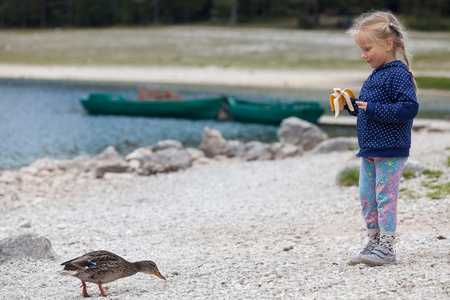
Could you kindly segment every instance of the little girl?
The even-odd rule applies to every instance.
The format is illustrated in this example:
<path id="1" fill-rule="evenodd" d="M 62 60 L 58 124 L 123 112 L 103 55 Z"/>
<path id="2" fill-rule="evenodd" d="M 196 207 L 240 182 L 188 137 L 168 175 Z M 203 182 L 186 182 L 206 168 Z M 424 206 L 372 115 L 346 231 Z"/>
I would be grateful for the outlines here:
<path id="1" fill-rule="evenodd" d="M 369 241 L 359 255 L 351 258 L 350 263 L 357 264 L 362 262 L 371 265 L 380 265 L 396 263 L 396 252 L 394 248 L 395 234 L 397 222 L 397 201 L 399 185 L 403 168 L 407 160 L 411 143 L 411 131 L 413 120 L 418 111 L 418 105 L 416 97 L 416 85 L 404 43 L 405 29 L 393 14 L 389 12 L 378 11 L 364 14 L 357 18 L 348 33 L 352 36 L 362 53 L 361 57 L 374 69 L 372 73 L 362 86 L 359 99 L 351 99 L 355 111 L 346 110 L 352 115 L 357 116 L 357 134 L 360 150 L 357 156 L 362 158 L 359 183 L 362 212 L 366 225 Z M 397 59 L 397 53 L 401 54 L 407 65 Z"/>

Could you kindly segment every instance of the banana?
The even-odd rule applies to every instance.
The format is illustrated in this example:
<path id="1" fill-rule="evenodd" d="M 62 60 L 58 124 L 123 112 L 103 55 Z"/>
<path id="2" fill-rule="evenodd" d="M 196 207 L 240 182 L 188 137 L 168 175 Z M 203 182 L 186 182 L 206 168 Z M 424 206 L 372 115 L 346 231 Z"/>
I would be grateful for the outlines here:
<path id="1" fill-rule="evenodd" d="M 335 113 L 335 117 L 336 119 L 339 115 L 340 110 L 344 109 L 344 104 L 346 103 L 350 110 L 350 111 L 354 111 L 354 109 L 350 98 L 356 99 L 355 98 L 354 93 L 349 89 L 344 89 L 343 91 L 339 88 L 334 88 L 334 93 L 330 95 L 330 102 L 331 110 Z"/>

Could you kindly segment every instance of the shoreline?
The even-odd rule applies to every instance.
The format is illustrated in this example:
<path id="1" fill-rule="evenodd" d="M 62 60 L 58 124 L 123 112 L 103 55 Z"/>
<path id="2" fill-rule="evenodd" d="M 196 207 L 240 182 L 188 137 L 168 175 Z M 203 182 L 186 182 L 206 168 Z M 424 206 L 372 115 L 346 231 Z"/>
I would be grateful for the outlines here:
<path id="1" fill-rule="evenodd" d="M 312 70 L 286 70 L 226 68 L 213 66 L 201 67 L 157 67 L 113 66 L 41 66 L 6 64 L 0 64 L 0 78 L 21 79 L 36 79 L 82 81 L 99 81 L 174 84 L 230 86 L 245 87 L 284 88 L 296 89 L 329 90 L 337 84 L 353 89 L 358 89 L 370 73 L 363 71 Z"/>
<path id="2" fill-rule="evenodd" d="M 357 92 L 370 74 L 371 70 L 319 70 L 257 69 L 235 68 L 227 68 L 216 66 L 194 67 L 164 66 L 147 66 L 143 67 L 129 66 L 94 66 L 52 65 L 0 64 L 0 78 L 9 79 L 66 81 L 122 82 L 127 83 L 142 83 L 208 86 L 216 86 L 246 88 L 266 88 L 270 89 L 283 88 L 294 90 L 327 91 L 332 92 L 333 87 L 349 88 Z M 420 89 L 420 94 L 427 95 L 433 95 L 441 97 L 450 97 L 450 91 L 433 89 Z M 425 71 L 416 73 L 422 76 L 438 76 L 450 77 L 450 72 L 431 72 Z"/>

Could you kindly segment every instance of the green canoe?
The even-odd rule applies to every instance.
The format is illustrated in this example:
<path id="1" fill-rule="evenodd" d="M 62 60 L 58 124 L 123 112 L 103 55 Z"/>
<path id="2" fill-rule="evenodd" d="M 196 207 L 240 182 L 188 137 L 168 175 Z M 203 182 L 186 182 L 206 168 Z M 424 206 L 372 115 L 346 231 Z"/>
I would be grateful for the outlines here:
<path id="1" fill-rule="evenodd" d="M 280 124 L 283 119 L 294 116 L 315 124 L 322 115 L 325 110 L 316 102 L 300 101 L 285 103 L 278 101 L 262 102 L 258 102 L 230 97 L 226 98 L 230 109 L 231 117 L 236 121 L 260 123 Z"/>
<path id="2" fill-rule="evenodd" d="M 81 98 L 81 103 L 88 112 L 94 114 L 111 114 L 137 116 L 166 117 L 179 118 L 206 119 L 211 119 L 216 117 L 223 101 L 227 101 L 225 97 L 210 98 L 202 99 L 169 99 L 147 100 L 135 100 L 127 99 L 120 95 L 116 94 L 91 94 L 87 97 Z"/>

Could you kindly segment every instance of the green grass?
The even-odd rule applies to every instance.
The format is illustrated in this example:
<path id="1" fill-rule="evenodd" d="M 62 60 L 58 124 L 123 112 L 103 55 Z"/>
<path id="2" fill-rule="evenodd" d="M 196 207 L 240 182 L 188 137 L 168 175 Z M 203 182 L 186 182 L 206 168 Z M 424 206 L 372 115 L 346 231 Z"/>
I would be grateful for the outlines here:
<path id="1" fill-rule="evenodd" d="M 415 78 L 419 88 L 439 89 L 446 90 L 450 90 L 450 78 L 442 77 L 427 77 L 417 76 Z"/>
<path id="2" fill-rule="evenodd" d="M 353 168 L 347 168 L 340 172 L 339 176 L 338 177 L 338 183 L 342 186 L 358 186 L 359 184 L 359 175 L 360 171 L 358 166 Z"/>
<path id="3" fill-rule="evenodd" d="M 433 191 L 427 194 L 428 197 L 435 200 L 441 199 L 449 195 L 450 195 L 450 182 L 448 183 L 436 185 L 430 185 L 429 188 L 433 190 Z"/>
<path id="4" fill-rule="evenodd" d="M 431 179 L 436 179 L 440 178 L 440 177 L 443 173 L 443 171 L 439 170 L 434 170 L 426 169 L 422 171 L 422 174 L 426 176 Z"/>
<path id="5" fill-rule="evenodd" d="M 415 171 L 411 170 L 404 170 L 402 174 L 403 175 L 401 176 L 407 180 L 413 178 L 417 176 L 417 173 Z"/>
<path id="6" fill-rule="evenodd" d="M 51 30 L 47 29 L 9 30 L 0 30 L 0 63 L 40 65 L 82 65 L 177 66 L 195 67 L 214 66 L 256 69 L 327 70 L 362 70 L 370 74 L 370 69 L 360 57 L 359 51 L 351 38 L 347 36 L 343 30 L 300 30 L 273 28 L 233 27 L 225 26 L 203 26 L 158 26 L 122 28 L 118 27 L 97 29 L 71 29 Z M 424 45 L 414 51 L 414 71 L 448 72 L 450 55 L 443 47 L 441 50 L 426 46 L 428 41 L 445 42 L 450 38 L 445 33 L 431 32 L 426 34 L 414 33 L 411 38 Z M 447 78 L 436 80 L 425 77 L 417 77 L 420 85 L 425 88 L 429 87 L 448 88 Z"/>
<path id="7" fill-rule="evenodd" d="M 417 192 L 410 190 L 406 188 L 402 188 L 399 190 L 399 194 L 403 197 L 401 198 L 407 198 L 409 200 L 413 199 L 417 199 L 419 197 L 417 193 Z"/>

